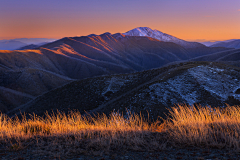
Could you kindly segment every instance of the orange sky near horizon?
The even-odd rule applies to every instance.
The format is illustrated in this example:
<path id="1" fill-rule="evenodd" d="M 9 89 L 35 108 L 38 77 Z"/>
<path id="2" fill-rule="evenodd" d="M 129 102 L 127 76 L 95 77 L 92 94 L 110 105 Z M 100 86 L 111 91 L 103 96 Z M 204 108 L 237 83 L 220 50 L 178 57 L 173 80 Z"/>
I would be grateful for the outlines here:
<path id="1" fill-rule="evenodd" d="M 0 39 L 27 38 L 57 38 L 79 36 L 83 36 L 91 34 L 101 34 L 105 32 L 116 33 L 122 33 L 137 27 L 148 27 L 155 29 L 182 39 L 196 41 L 219 40 L 236 39 L 240 39 L 240 0 L 203 0 L 199 1 L 187 0 L 171 0 L 167 1 L 161 0 L 151 0 L 147 1 L 141 0 L 136 0 L 126 1 L 128 0 L 116 1 L 104 0 L 100 1 L 96 0 L 83 1 L 71 0 L 73 1 L 61 0 L 53 0 L 49 1 L 45 0 L 34 2 L 27 0 L 18 1 L 14 0 L 9 1 L 5 0 L 1 0 L 0 5 Z"/>

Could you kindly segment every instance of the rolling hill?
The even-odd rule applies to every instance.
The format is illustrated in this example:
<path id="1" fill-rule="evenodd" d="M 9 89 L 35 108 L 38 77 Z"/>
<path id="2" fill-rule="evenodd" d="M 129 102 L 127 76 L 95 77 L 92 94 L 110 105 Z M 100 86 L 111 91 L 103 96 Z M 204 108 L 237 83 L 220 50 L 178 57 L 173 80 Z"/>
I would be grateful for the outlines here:
<path id="1" fill-rule="evenodd" d="M 239 92 L 240 88 L 239 84 L 240 76 L 240 68 L 214 62 L 185 62 L 172 65 L 168 65 L 162 68 L 133 73 L 107 76 L 103 76 L 74 81 L 68 84 L 40 96 L 26 104 L 21 106 L 7 113 L 12 116 L 19 110 L 29 113 L 34 112 L 39 115 L 43 115 L 46 110 L 50 112 L 58 110 L 65 112 L 76 109 L 83 113 L 86 111 L 90 113 L 102 112 L 107 114 L 114 110 L 127 114 L 127 112 L 137 113 L 141 112 L 147 116 L 147 110 L 151 118 L 156 119 L 159 115 L 164 117 L 164 111 L 166 114 L 168 107 L 173 106 L 177 103 L 196 104 L 219 106 L 225 106 L 225 103 L 232 105 L 240 105 L 240 99 Z"/>

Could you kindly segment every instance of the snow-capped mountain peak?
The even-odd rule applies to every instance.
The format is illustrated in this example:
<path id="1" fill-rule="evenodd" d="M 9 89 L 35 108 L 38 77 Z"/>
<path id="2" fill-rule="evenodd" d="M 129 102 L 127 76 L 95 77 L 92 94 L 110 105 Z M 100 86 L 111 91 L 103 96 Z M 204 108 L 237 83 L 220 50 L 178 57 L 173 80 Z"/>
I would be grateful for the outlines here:
<path id="1" fill-rule="evenodd" d="M 138 27 L 122 34 L 129 36 L 145 36 L 157 39 L 164 42 L 172 42 L 182 46 L 186 48 L 192 48 L 205 46 L 201 44 L 196 42 L 188 42 L 183 40 L 167 34 L 157 30 L 152 30 L 151 28 L 147 27 Z"/>
<path id="2" fill-rule="evenodd" d="M 139 34 L 139 36 L 150 36 L 148 35 L 153 34 L 154 31 L 150 28 L 148 27 L 140 27 L 136 28 L 124 34 L 130 33 L 128 34 Z"/>

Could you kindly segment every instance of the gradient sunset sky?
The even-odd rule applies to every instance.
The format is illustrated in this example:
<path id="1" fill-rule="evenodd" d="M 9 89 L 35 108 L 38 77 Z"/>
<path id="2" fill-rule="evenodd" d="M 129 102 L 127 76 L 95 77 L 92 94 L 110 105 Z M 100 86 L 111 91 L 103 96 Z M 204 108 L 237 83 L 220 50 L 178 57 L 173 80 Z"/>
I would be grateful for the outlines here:
<path id="1" fill-rule="evenodd" d="M 195 41 L 212 40 L 240 39 L 240 0 L 0 0 L 0 39 L 25 38 L 57 38 L 77 36 L 83 36 L 91 34 L 101 34 L 105 32 L 115 33 L 119 32 L 122 33 L 137 27 L 149 27 L 177 37 L 182 39 Z"/>

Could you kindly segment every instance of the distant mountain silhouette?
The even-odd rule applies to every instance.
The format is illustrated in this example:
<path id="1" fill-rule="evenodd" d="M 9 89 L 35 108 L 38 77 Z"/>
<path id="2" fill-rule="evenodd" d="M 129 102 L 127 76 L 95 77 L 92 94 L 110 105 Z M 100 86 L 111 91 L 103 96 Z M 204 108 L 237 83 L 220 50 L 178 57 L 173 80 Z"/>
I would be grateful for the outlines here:
<path id="1" fill-rule="evenodd" d="M 207 41 L 201 42 L 199 43 L 203 44 L 207 46 L 211 46 L 214 45 L 218 43 L 225 42 L 230 42 L 238 39 L 228 39 L 230 40 L 218 41 Z"/>
<path id="2" fill-rule="evenodd" d="M 236 49 L 240 48 L 240 39 L 236 40 L 235 40 L 228 42 L 220 42 L 210 46 L 211 47 L 221 47 L 232 48 L 236 48 Z"/>
<path id="3" fill-rule="evenodd" d="M 5 40 L 0 40 L 0 50 L 15 50 L 25 46 L 30 45 L 30 44 L 39 46 L 49 42 L 51 42 L 55 41 L 55 39 L 41 38 L 19 38 L 15 39 Z M 28 48 L 25 49 L 33 49 L 28 47 Z"/>
<path id="4" fill-rule="evenodd" d="M 7 40 L 5 41 L 1 40 L 0 43 L 0 50 L 12 50 L 17 49 L 21 47 L 25 46 L 28 44 L 19 41 L 13 40 Z"/>
<path id="5" fill-rule="evenodd" d="M 37 45 L 35 44 L 47 43 L 52 42 L 57 40 L 58 39 L 48 38 L 16 38 L 18 39 L 14 39 L 14 40 L 22 42 L 28 44 L 34 44 Z"/>

